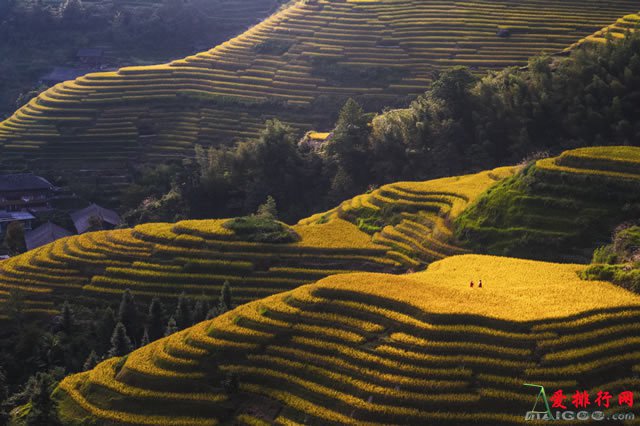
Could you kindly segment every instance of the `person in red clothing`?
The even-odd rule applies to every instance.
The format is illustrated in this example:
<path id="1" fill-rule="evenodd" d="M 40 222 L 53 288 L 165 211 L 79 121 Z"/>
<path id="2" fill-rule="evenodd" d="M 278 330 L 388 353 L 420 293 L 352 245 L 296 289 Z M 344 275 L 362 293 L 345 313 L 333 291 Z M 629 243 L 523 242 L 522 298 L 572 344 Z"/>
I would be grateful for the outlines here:
<path id="1" fill-rule="evenodd" d="M 470 283 L 470 287 L 473 288 L 474 286 L 474 284 L 473 279 Z"/>

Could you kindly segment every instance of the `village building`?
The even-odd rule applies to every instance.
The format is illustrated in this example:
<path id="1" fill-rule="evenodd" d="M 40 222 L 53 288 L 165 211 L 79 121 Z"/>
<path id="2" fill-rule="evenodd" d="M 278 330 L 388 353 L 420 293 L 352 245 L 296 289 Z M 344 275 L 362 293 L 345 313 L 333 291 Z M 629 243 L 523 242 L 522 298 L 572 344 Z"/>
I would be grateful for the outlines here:
<path id="1" fill-rule="evenodd" d="M 32 174 L 25 173 L 23 174 L 14 174 L 0 175 L 0 211 L 12 212 L 25 211 L 35 212 L 50 209 L 50 201 L 54 196 L 58 188 L 42 177 Z"/>
<path id="2" fill-rule="evenodd" d="M 32 230 L 25 233 L 25 241 L 27 250 L 31 250 L 36 248 L 53 242 L 59 239 L 72 235 L 72 233 L 61 227 L 51 222 L 46 222 L 46 223 Z"/>
<path id="3" fill-rule="evenodd" d="M 299 145 L 301 147 L 307 147 L 314 151 L 319 151 L 326 142 L 330 140 L 333 134 L 332 132 L 324 132 L 310 131 L 305 134 L 305 136 L 300 140 Z"/>
<path id="4" fill-rule="evenodd" d="M 72 213 L 70 215 L 78 234 L 82 234 L 86 232 L 95 230 L 95 225 L 94 221 L 98 221 L 101 229 L 112 229 L 122 223 L 122 220 L 119 215 L 115 211 L 104 208 L 94 203 L 85 208 Z"/>
<path id="5" fill-rule="evenodd" d="M 0 211 L 0 235 L 4 235 L 10 223 L 15 222 L 20 222 L 22 225 L 25 231 L 32 229 L 32 224 L 35 219 L 35 216 L 28 212 L 20 211 L 9 212 L 5 211 Z"/>

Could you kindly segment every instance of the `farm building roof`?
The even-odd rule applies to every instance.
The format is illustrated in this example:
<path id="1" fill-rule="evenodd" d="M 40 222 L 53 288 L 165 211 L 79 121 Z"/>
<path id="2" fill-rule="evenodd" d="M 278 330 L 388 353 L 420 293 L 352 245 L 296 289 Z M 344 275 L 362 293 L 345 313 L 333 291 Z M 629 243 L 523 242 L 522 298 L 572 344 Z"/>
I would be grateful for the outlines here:
<path id="1" fill-rule="evenodd" d="M 13 191 L 36 190 L 52 189 L 55 187 L 50 182 L 43 178 L 33 174 L 25 173 L 23 174 L 12 174 L 0 175 L 0 191 Z"/>
<path id="2" fill-rule="evenodd" d="M 115 211 L 104 208 L 94 203 L 87 207 L 70 214 L 78 233 L 81 234 L 87 231 L 91 227 L 90 220 L 91 217 L 99 217 L 102 221 L 114 226 L 119 225 L 122 221 L 119 215 Z"/>
<path id="3" fill-rule="evenodd" d="M 27 212 L 19 211 L 21 212 L 14 212 L 0 211 L 0 223 L 5 222 L 22 221 L 36 219 L 33 215 Z"/>
<path id="4" fill-rule="evenodd" d="M 69 231 L 51 222 L 48 222 L 35 229 L 26 233 L 25 236 L 26 247 L 29 250 L 45 245 L 64 237 L 72 235 Z"/>

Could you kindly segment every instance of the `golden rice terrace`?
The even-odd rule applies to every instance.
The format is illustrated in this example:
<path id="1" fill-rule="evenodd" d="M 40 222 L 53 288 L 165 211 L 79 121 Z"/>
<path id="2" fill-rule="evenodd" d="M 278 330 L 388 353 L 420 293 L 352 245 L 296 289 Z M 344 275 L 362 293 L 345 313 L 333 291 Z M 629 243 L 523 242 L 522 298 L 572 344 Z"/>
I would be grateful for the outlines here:
<path id="1" fill-rule="evenodd" d="M 630 0 L 571 0 L 560 2 L 550 0 L 442 1 L 379 0 L 375 1 L 310 0 L 296 2 L 237 37 L 208 51 L 163 65 L 125 68 L 115 72 L 96 73 L 57 85 L 34 99 L 0 125 L 0 155 L 6 169 L 28 168 L 45 172 L 55 165 L 57 174 L 62 170 L 94 170 L 93 176 L 112 183 L 126 173 L 126 165 L 191 155 L 194 144 L 210 145 L 256 135 L 265 119 L 276 116 L 298 128 L 325 127 L 332 121 L 331 116 L 347 97 L 357 97 L 372 108 L 396 104 L 423 92 L 430 82 L 434 71 L 456 65 L 466 65 L 479 70 L 522 64 L 541 51 L 558 51 L 625 15 L 637 11 L 637 2 Z"/>
<path id="2" fill-rule="evenodd" d="M 63 419 L 92 418 L 98 425 L 127 424 L 215 425 L 235 419 L 235 424 L 322 425 L 345 424 L 512 425 L 525 424 L 524 413 L 532 408 L 537 393 L 523 383 L 543 384 L 547 389 L 586 390 L 593 394 L 602 388 L 616 393 L 637 388 L 640 357 L 638 342 L 639 297 L 609 283 L 580 281 L 576 274 L 584 266 L 472 255 L 455 256 L 433 264 L 424 272 L 401 276 L 366 273 L 340 275 L 239 307 L 211 321 L 206 321 L 137 350 L 124 359 L 110 358 L 90 371 L 65 378 L 55 393 Z M 231 376 L 238 377 L 239 391 L 228 396 L 219 383 Z M 484 279 L 484 288 L 469 288 L 469 279 Z M 608 414 L 616 410 L 639 411 L 613 404 Z"/>
<path id="3" fill-rule="evenodd" d="M 173 298 L 183 292 L 193 296 L 216 297 L 225 281 L 230 281 L 236 302 L 242 303 L 298 287 L 329 275 L 358 271 L 387 272 L 403 272 L 410 268 L 421 268 L 435 260 L 466 251 L 455 246 L 450 223 L 471 202 L 487 189 L 514 173 L 516 167 L 504 167 L 471 175 L 420 182 L 401 182 L 384 186 L 373 192 L 342 203 L 338 208 L 309 218 L 290 228 L 299 236 L 299 241 L 281 244 L 249 242 L 225 227 L 226 220 L 192 220 L 175 223 L 156 223 L 140 225 L 132 229 L 94 232 L 62 239 L 0 263 L 0 304 L 15 290 L 23 292 L 28 303 L 28 311 L 37 314 L 51 314 L 57 301 L 76 296 L 86 297 L 87 302 L 111 297 L 115 299 L 127 288 L 136 296 Z M 385 230 L 372 235 L 360 230 L 358 216 L 367 213 L 375 215 L 386 206 L 402 213 L 402 221 L 395 225 L 381 226 Z"/>

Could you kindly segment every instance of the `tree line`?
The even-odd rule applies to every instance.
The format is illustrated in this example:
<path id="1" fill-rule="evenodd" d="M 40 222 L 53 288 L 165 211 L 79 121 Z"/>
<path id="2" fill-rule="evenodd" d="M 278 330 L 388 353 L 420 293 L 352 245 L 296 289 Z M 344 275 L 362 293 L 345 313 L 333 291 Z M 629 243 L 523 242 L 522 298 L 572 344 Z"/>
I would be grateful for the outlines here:
<path id="1" fill-rule="evenodd" d="M 145 221 L 234 216 L 250 213 L 270 195 L 276 200 L 282 220 L 292 221 L 333 206 L 340 201 L 379 185 L 399 180 L 424 180 L 479 171 L 503 165 L 515 164 L 530 156 L 545 152 L 553 154 L 576 147 L 602 145 L 636 145 L 640 136 L 640 36 L 628 34 L 625 39 L 576 50 L 567 58 L 542 55 L 531 59 L 526 67 L 513 67 L 479 76 L 462 66 L 441 72 L 427 91 L 407 108 L 368 115 L 354 100 L 348 100 L 342 109 L 330 139 L 317 151 L 298 143 L 299 134 L 277 120 L 268 121 L 259 139 L 242 142 L 230 147 L 196 148 L 195 162 L 143 169 L 135 185 L 124 195 L 123 204 L 130 210 L 127 216 L 130 224 Z"/>

